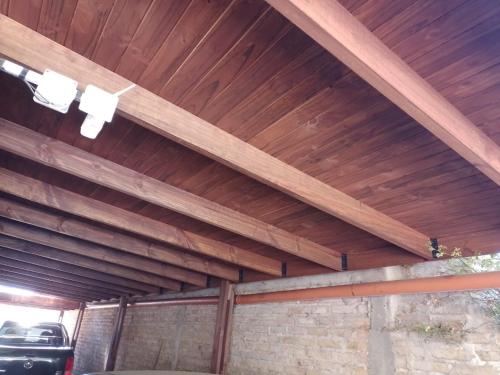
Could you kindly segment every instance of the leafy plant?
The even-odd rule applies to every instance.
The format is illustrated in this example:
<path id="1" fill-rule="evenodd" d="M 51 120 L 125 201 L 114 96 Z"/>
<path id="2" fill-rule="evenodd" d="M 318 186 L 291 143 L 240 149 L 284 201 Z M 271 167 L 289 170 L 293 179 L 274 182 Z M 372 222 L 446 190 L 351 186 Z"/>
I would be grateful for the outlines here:
<path id="1" fill-rule="evenodd" d="M 414 332 L 421 336 L 423 336 L 426 340 L 431 339 L 437 339 L 445 341 L 460 341 L 465 336 L 467 332 L 462 325 L 457 325 L 442 323 L 436 323 L 434 324 L 421 324 L 411 327 L 410 331 Z"/>
<path id="2" fill-rule="evenodd" d="M 448 251 L 447 247 L 443 245 L 438 245 L 437 249 L 433 247 L 430 241 L 428 247 L 432 253 L 433 250 L 438 258 L 449 257 L 449 265 L 452 271 L 456 274 L 467 274 L 481 272 L 500 271 L 500 254 L 481 255 L 478 251 L 473 257 L 463 257 L 461 249 L 456 246 L 452 251 Z M 498 325 L 500 325 L 500 289 L 489 289 L 470 293 L 473 300 L 477 302 L 483 310 L 495 320 Z"/>

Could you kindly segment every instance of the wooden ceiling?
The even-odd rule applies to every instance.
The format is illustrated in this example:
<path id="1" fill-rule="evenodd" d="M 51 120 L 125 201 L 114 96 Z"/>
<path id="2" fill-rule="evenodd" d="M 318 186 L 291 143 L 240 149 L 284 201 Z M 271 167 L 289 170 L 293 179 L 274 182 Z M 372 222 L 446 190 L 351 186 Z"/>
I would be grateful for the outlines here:
<path id="1" fill-rule="evenodd" d="M 128 79 L 261 150 L 415 230 L 450 247 L 457 246 L 468 252 L 490 253 L 500 250 L 500 187 L 382 95 L 262 0 L 93 0 L 0 0 L 1 13 Z M 327 272 L 332 270 L 286 248 L 256 241 L 257 235 L 236 234 L 161 205 L 100 185 L 6 151 L 0 151 L 0 167 L 19 174 L 0 197 L 1 211 L 0 266 L 3 282 L 58 292 L 56 274 L 36 271 L 45 278 L 36 284 L 35 270 L 15 273 L 23 263 L 54 270 L 71 263 L 60 277 L 68 282 L 69 296 L 87 300 L 129 293 L 181 288 L 179 281 L 191 285 L 216 284 L 219 277 L 248 280 L 277 277 L 276 269 L 286 262 L 287 276 Z M 282 230 L 309 243 L 328 257 L 346 253 L 348 270 L 419 262 L 425 259 L 190 149 L 117 115 L 93 142 L 78 134 L 84 115 L 74 105 L 65 116 L 32 103 L 31 93 L 20 80 L 0 74 L 0 117 L 37 133 L 55 139 Z M 491 0 L 343 0 L 339 2 L 492 140 L 500 145 L 499 107 L 500 85 L 500 5 Z M 101 202 L 130 212 L 129 222 L 146 222 L 140 230 L 103 220 L 95 220 L 83 207 Z M 58 187 L 87 198 L 78 209 L 64 207 L 59 199 L 22 196 L 18 183 L 36 186 L 32 195 Z M 234 257 L 218 258 L 208 251 L 201 254 L 188 245 L 193 237 L 212 244 L 212 251 L 232 247 Z M 169 251 L 171 258 L 155 259 L 156 265 L 146 265 L 152 253 L 132 249 L 150 249 L 153 245 Z M 173 242 L 160 236 L 174 227 L 189 240 Z M 56 240 L 77 242 L 71 262 L 59 257 L 71 250 Z M 77 222 L 71 231 L 56 224 L 68 219 Z M 111 290 L 96 290 L 112 276 Z M 38 185 L 32 180 L 22 180 L 23 176 L 52 185 Z M 90 258 L 101 270 L 87 266 Z M 103 206 L 102 211 L 114 212 L 112 207 Z"/>

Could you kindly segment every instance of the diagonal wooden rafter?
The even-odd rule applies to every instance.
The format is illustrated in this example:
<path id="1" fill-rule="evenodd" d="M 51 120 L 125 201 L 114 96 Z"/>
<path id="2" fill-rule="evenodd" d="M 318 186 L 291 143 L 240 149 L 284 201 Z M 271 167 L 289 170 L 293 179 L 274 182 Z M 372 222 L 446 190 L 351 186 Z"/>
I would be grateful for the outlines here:
<path id="1" fill-rule="evenodd" d="M 24 199 L 28 200 L 94 221 L 160 241 L 172 244 L 198 253 L 265 273 L 277 276 L 281 276 L 281 263 L 276 260 L 218 241 L 148 218 L 100 201 L 89 198 L 37 180 L 0 168 L 0 190 Z M 204 272 L 210 274 L 214 272 L 207 262 L 207 268 Z M 158 249 L 153 245 L 150 249 L 154 254 Z M 133 242 L 127 245 L 132 246 Z"/>
<path id="2" fill-rule="evenodd" d="M 337 270 L 341 270 L 340 254 L 319 244 L 223 206 L 172 186 L 57 140 L 50 138 L 6 120 L 0 118 L 0 148 L 18 155 L 88 180 L 101 185 L 183 214 L 277 248 L 291 254 Z"/>
<path id="3" fill-rule="evenodd" d="M 169 283 L 171 279 L 178 280 L 198 286 L 205 287 L 207 283 L 206 276 L 201 274 L 171 266 L 155 261 L 134 255 L 114 250 L 95 244 L 90 243 L 58 234 L 53 233 L 24 224 L 0 218 L 0 233 L 4 235 L 24 240 L 64 251 L 73 254 L 89 257 L 100 261 L 104 261 L 139 271 L 147 272 L 159 276 L 159 280 L 165 278 Z M 175 280 L 172 285 L 176 284 Z"/>
<path id="4" fill-rule="evenodd" d="M 0 292 L 0 303 L 5 304 L 19 305 L 24 306 L 42 308 L 46 309 L 61 310 L 74 310 L 78 308 L 79 304 L 65 299 L 44 297 L 35 295 L 29 296 L 16 295 L 5 293 Z"/>
<path id="5" fill-rule="evenodd" d="M 34 273 L 4 266 L 0 266 L 0 271 L 3 275 L 7 275 L 15 278 L 17 277 L 21 279 L 33 281 L 33 282 L 43 284 L 52 284 L 64 290 L 84 293 L 98 297 L 103 299 L 112 297 L 116 297 L 117 293 L 108 293 L 110 292 L 103 289 L 92 288 L 92 286 L 77 284 L 73 282 L 69 283 L 66 280 L 62 281 L 57 278 L 55 278 L 48 276 Z"/>
<path id="6" fill-rule="evenodd" d="M 102 286 L 98 287 L 77 281 L 69 280 L 59 277 L 60 276 L 49 275 L 45 273 L 35 272 L 17 267 L 13 267 L 0 264 L 0 271 L 5 271 L 9 272 L 13 274 L 17 274 L 26 276 L 30 278 L 43 280 L 51 282 L 57 284 L 61 285 L 61 289 L 65 286 L 71 286 L 85 290 L 92 291 L 97 293 L 101 293 L 108 296 L 127 295 L 127 293 L 119 292 L 112 290 Z"/>
<path id="7" fill-rule="evenodd" d="M 183 252 L 127 235 L 106 229 L 78 220 L 55 214 L 17 202 L 0 197 L 0 216 L 80 239 L 89 241 L 158 261 L 172 264 L 232 281 L 238 281 L 239 275 L 238 269 L 219 262 L 203 259 Z M 195 278 L 205 285 L 195 284 L 201 286 L 206 285 L 206 279 Z M 184 278 L 180 281 L 190 282 L 189 278 Z M 168 267 L 164 270 L 168 273 Z"/>
<path id="8" fill-rule="evenodd" d="M 500 147 L 477 127 L 402 60 L 350 13 L 336 0 L 319 0 L 315 1 L 293 0 L 267 0 L 268 3 L 371 85 L 465 159 L 481 171 L 500 186 Z"/>
<path id="9" fill-rule="evenodd" d="M 18 249 L 12 249 L 0 246 L 0 259 L 12 260 L 29 266 L 33 265 L 55 271 L 59 274 L 69 273 L 77 277 L 81 277 L 87 280 L 94 280 L 97 286 L 102 284 L 113 286 L 113 288 L 122 288 L 129 293 L 132 294 L 159 293 L 160 288 L 133 280 L 117 276 L 78 266 L 64 262 L 60 262 L 56 260 L 39 256 L 35 253 L 32 254 L 23 252 Z M 16 246 L 13 242 L 11 246 Z"/>
<path id="10" fill-rule="evenodd" d="M 47 286 L 38 284 L 26 279 L 21 280 L 18 278 L 13 278 L 6 275 L 0 274 L 0 285 L 31 290 L 32 291 L 46 295 L 55 296 L 61 298 L 63 298 L 80 301 L 92 301 L 100 299 L 95 297 L 87 294 L 77 293 L 68 291 L 64 291 L 60 288 L 54 285 Z"/>
<path id="11" fill-rule="evenodd" d="M 148 129 L 173 140 L 241 172 L 366 231 L 425 258 L 430 258 L 426 248 L 427 236 L 300 171 L 165 100 L 139 86 L 120 97 L 118 109 L 120 114 Z M 79 82 L 82 87 L 92 83 L 112 93 L 129 86 L 131 82 L 118 75 L 37 33 L 5 16 L 0 16 L 0 33 L 3 37 L 0 41 L 0 54 L 39 71 L 49 68 L 71 77 Z"/>
<path id="12" fill-rule="evenodd" d="M 181 283 L 162 277 L 115 264 L 113 264 L 79 255 L 68 253 L 64 251 L 43 245 L 37 244 L 1 234 L 0 235 L 0 246 L 5 247 L 12 250 L 19 251 L 30 254 L 85 268 L 116 276 L 125 278 L 158 287 L 177 291 L 181 291 Z"/>
<path id="13" fill-rule="evenodd" d="M 131 290 L 108 283 L 105 283 L 94 279 L 73 274 L 69 272 L 57 271 L 47 267 L 43 267 L 37 264 L 32 264 L 7 258 L 1 256 L 5 250 L 3 248 L 0 252 L 0 266 L 4 266 L 34 273 L 41 274 L 51 277 L 56 277 L 60 279 L 65 280 L 68 282 L 76 282 L 80 284 L 84 284 L 99 289 L 109 290 L 116 295 L 125 295 L 132 294 Z"/>

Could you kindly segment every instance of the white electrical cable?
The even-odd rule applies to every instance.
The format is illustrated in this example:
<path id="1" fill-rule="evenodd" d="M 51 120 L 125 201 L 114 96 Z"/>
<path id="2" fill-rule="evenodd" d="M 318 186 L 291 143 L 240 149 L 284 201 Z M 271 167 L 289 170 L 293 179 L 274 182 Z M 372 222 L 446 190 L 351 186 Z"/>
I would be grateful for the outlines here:
<path id="1" fill-rule="evenodd" d="M 126 88 L 123 89 L 113 94 L 115 96 L 119 96 L 127 92 L 136 87 L 136 84 L 134 83 L 132 84 Z"/>

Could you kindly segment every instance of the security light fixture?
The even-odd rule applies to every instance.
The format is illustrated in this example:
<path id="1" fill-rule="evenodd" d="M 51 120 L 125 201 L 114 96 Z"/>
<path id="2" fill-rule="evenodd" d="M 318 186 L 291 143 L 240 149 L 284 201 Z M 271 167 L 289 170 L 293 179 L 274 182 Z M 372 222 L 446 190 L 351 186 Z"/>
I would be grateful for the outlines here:
<path id="1" fill-rule="evenodd" d="M 0 70 L 1 70 L 24 81 L 33 94 L 33 100 L 42 105 L 62 113 L 67 113 L 71 104 L 75 99 L 80 101 L 79 109 L 87 114 L 80 131 L 81 135 L 91 139 L 95 139 L 103 127 L 106 122 L 111 122 L 117 107 L 120 95 L 133 88 L 135 84 L 115 93 L 110 93 L 93 85 L 88 85 L 83 93 L 80 94 L 78 90 L 78 82 L 59 73 L 46 69 L 43 74 L 27 69 L 22 66 L 7 60 L 0 58 Z"/>
<path id="2" fill-rule="evenodd" d="M 67 113 L 71 104 L 76 97 L 78 82 L 56 72 L 49 70 L 45 70 L 34 92 L 33 100 L 38 103 L 61 113 Z"/>
<path id="3" fill-rule="evenodd" d="M 111 122 L 118 103 L 118 96 L 103 90 L 93 85 L 88 85 L 85 90 L 80 99 L 79 109 L 82 111 L 88 113 L 81 127 L 80 134 L 88 138 L 95 139 L 103 127 L 105 122 Z"/>

